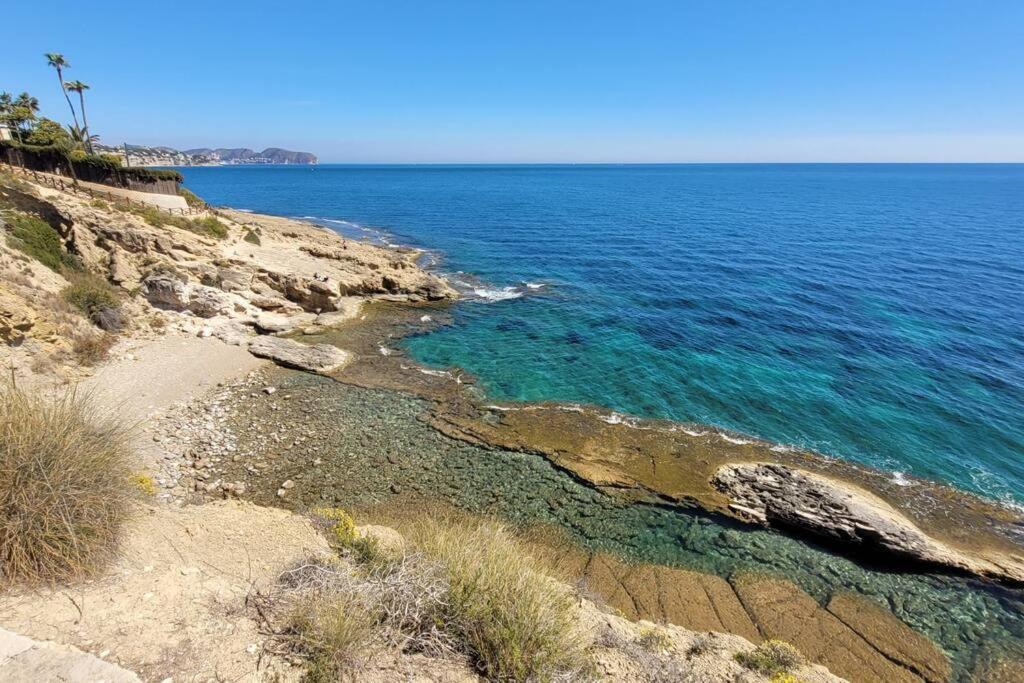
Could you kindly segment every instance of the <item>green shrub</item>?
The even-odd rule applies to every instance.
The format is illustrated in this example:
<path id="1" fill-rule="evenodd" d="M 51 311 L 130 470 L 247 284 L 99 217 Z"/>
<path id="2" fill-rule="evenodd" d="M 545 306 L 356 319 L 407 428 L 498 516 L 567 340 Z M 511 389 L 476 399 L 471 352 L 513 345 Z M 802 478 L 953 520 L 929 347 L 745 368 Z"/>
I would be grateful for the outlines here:
<path id="1" fill-rule="evenodd" d="M 15 214 L 7 220 L 10 224 L 10 232 L 7 238 L 8 245 L 34 258 L 52 270 L 59 271 L 66 269 L 74 270 L 78 268 L 78 261 L 66 251 L 56 230 L 40 218 L 25 214 Z"/>
<path id="2" fill-rule="evenodd" d="M 80 311 L 96 325 L 107 331 L 118 331 L 124 326 L 120 312 L 121 300 L 117 290 L 101 277 L 91 273 L 83 273 L 69 277 L 71 283 L 61 291 L 62 298 Z"/>
<path id="3" fill-rule="evenodd" d="M 520 541 L 498 523 L 442 517 L 417 519 L 403 528 L 404 540 L 397 551 L 385 551 L 375 543 L 360 553 L 360 541 L 346 512 L 331 509 L 314 511 L 314 520 L 327 527 L 333 545 L 356 553 L 357 569 L 316 560 L 305 561 L 280 577 L 287 596 L 273 601 L 287 606 L 283 628 L 271 618 L 267 627 L 277 633 L 284 646 L 310 660 L 308 679 L 335 681 L 353 673 L 374 648 L 386 647 L 441 656 L 462 653 L 470 657 L 482 675 L 493 681 L 531 681 L 574 680 L 591 672 L 585 636 L 578 627 L 575 597 L 571 590 L 548 577 Z"/>
<path id="4" fill-rule="evenodd" d="M 496 522 L 467 522 L 450 519 L 428 519 L 415 523 L 407 535 L 416 550 L 443 567 L 449 586 L 447 611 L 448 627 L 467 650 L 482 673 L 491 680 L 550 680 L 555 677 L 574 675 L 586 667 L 586 645 L 577 628 L 577 608 L 573 595 L 545 573 L 540 564 L 508 530 Z"/>
<path id="5" fill-rule="evenodd" d="M 367 606 L 354 594 L 341 592 L 328 594 L 310 593 L 295 603 L 289 615 L 282 635 L 288 640 L 292 650 L 308 659 L 309 663 L 302 680 L 307 683 L 332 683 L 342 679 L 343 675 L 356 669 L 367 660 L 375 641 L 375 630 L 377 618 Z"/>
<path id="6" fill-rule="evenodd" d="M 118 154 L 100 154 L 99 157 L 104 160 L 109 162 L 119 168 L 121 168 L 123 164 L 123 158 Z"/>
<path id="7" fill-rule="evenodd" d="M 749 652 L 740 652 L 735 655 L 736 661 L 748 668 L 768 676 L 785 673 L 804 664 L 805 660 L 798 650 L 792 645 L 780 640 L 766 640 Z"/>
<path id="8" fill-rule="evenodd" d="M 228 234 L 227 226 L 213 216 L 207 216 L 195 219 L 172 215 L 161 211 L 155 207 L 119 204 L 119 209 L 127 210 L 143 218 L 146 222 L 155 227 L 172 226 L 198 234 L 219 239 L 225 238 Z"/>
<path id="9" fill-rule="evenodd" d="M 105 200 L 96 198 L 89 202 L 91 207 L 104 210 L 109 209 L 109 204 Z"/>
<path id="10" fill-rule="evenodd" d="M 206 208 L 206 202 L 188 189 L 184 187 L 180 187 L 178 190 L 178 194 L 184 198 L 188 206 L 195 208 Z"/>
<path id="11" fill-rule="evenodd" d="M 70 391 L 51 397 L 26 392 L 10 384 L 0 385 L 0 564 L 0 583 L 46 583 L 66 581 L 90 574 L 103 567 L 115 554 L 116 544 L 129 511 L 131 495 L 128 437 L 126 429 L 109 414 L 98 410 L 88 396 Z"/>
<path id="12" fill-rule="evenodd" d="M 188 225 L 182 227 L 193 232 L 221 239 L 225 238 L 228 234 L 227 227 L 220 221 L 212 216 L 208 216 L 198 219 L 192 219 L 187 221 Z"/>
<path id="13" fill-rule="evenodd" d="M 244 241 L 251 243 L 258 246 L 261 245 L 261 240 L 259 236 L 255 231 L 247 229 L 243 237 Z"/>

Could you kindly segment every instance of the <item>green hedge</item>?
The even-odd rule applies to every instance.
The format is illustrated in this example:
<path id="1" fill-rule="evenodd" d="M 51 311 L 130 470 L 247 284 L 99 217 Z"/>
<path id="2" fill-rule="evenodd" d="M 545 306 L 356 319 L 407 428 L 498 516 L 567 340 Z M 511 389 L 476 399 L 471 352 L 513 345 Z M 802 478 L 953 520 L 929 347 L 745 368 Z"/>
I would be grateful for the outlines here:
<path id="1" fill-rule="evenodd" d="M 54 146 L 41 146 L 25 144 L 15 141 L 0 141 L 0 156 L 12 162 L 12 152 L 18 152 L 27 165 L 37 171 L 48 172 L 61 171 L 69 167 L 73 169 L 76 177 L 81 176 L 81 180 L 91 180 L 104 176 L 118 182 L 109 184 L 116 184 L 123 187 L 128 187 L 131 181 L 142 183 L 151 183 L 163 181 L 183 182 L 183 177 L 178 171 L 172 170 L 124 167 L 111 160 L 95 155 L 90 155 L 77 159 L 72 159 L 67 150 Z"/>

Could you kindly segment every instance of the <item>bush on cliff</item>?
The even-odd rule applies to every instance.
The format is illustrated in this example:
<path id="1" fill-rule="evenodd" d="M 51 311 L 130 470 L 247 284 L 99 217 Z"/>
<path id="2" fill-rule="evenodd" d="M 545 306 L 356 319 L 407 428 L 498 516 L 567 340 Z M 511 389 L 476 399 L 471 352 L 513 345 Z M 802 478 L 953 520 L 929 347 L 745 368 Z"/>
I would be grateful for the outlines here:
<path id="1" fill-rule="evenodd" d="M 279 633 L 287 648 L 309 659 L 308 681 L 336 680 L 357 670 L 377 649 L 389 647 L 435 655 L 458 652 L 469 656 L 483 676 L 494 681 L 544 681 L 581 675 L 588 669 L 586 643 L 576 624 L 577 612 L 574 594 L 545 574 L 539 563 L 528 554 L 526 547 L 499 523 L 443 518 L 418 520 L 403 529 L 407 541 L 399 554 L 360 552 L 360 537 L 350 532 L 351 524 L 343 524 L 344 535 L 328 527 L 333 545 L 355 549 L 352 556 L 361 564 L 356 572 L 315 561 L 305 563 L 283 577 L 288 590 L 296 592 Z M 348 516 L 316 511 L 314 516 L 326 523 Z"/>
<path id="2" fill-rule="evenodd" d="M 794 646 L 784 641 L 778 640 L 766 640 L 749 652 L 741 652 L 736 654 L 735 659 L 744 666 L 750 669 L 766 675 L 773 675 L 784 674 L 804 664 L 806 660 Z"/>
<path id="3" fill-rule="evenodd" d="M 188 206 L 201 209 L 207 206 L 205 201 L 187 188 L 183 187 L 179 187 L 178 194 L 184 198 Z"/>
<path id="4" fill-rule="evenodd" d="M 98 411 L 89 398 L 71 391 L 50 397 L 26 392 L 9 383 L 0 386 L 0 584 L 62 582 L 86 576 L 103 567 L 113 556 L 120 533 L 128 513 L 131 493 L 127 431 L 109 414 Z"/>
<path id="5" fill-rule="evenodd" d="M 56 230 L 40 218 L 32 215 L 16 213 L 6 218 L 11 227 L 7 239 L 8 245 L 34 258 L 47 267 L 55 271 L 79 269 L 78 261 L 66 251 Z"/>
<path id="6" fill-rule="evenodd" d="M 99 327 L 104 330 L 114 332 L 119 331 L 125 324 L 120 309 L 121 300 L 117 290 L 102 277 L 92 273 L 83 273 L 69 276 L 70 284 L 61 291 L 61 296 Z"/>
<path id="7" fill-rule="evenodd" d="M 172 226 L 198 234 L 219 239 L 226 237 L 228 233 L 227 226 L 213 216 L 207 216 L 200 218 L 192 219 L 163 212 L 152 206 L 128 206 L 121 204 L 119 208 L 129 211 L 143 218 L 146 222 L 155 227 Z"/>

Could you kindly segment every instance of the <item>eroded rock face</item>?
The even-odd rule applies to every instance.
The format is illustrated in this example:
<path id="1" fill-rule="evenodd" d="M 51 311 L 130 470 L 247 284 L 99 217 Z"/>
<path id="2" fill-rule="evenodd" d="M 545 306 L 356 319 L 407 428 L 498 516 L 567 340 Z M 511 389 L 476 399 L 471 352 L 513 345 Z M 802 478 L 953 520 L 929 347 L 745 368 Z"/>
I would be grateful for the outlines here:
<path id="1" fill-rule="evenodd" d="M 892 509 L 883 509 L 881 501 L 871 501 L 822 478 L 779 464 L 757 463 L 725 466 L 718 470 L 713 483 L 733 500 L 730 508 L 753 519 L 770 525 L 803 529 L 839 542 L 880 547 L 892 553 L 925 560 L 929 538 Z"/>
<path id="2" fill-rule="evenodd" d="M 254 339 L 249 345 L 249 352 L 259 357 L 271 359 L 284 366 L 315 372 L 327 372 L 338 368 L 349 362 L 351 354 L 328 344 L 307 345 L 285 338 L 264 336 Z"/>
<path id="3" fill-rule="evenodd" d="M 211 287 L 199 285 L 188 287 L 188 310 L 200 317 L 211 318 L 229 309 L 230 303 L 225 295 L 218 290 Z"/>
<path id="4" fill-rule="evenodd" d="M 741 516 L 764 525 L 801 530 L 839 543 L 867 547 L 918 561 L 967 568 L 951 551 L 923 533 L 908 519 L 880 499 L 864 491 L 783 465 L 770 463 L 747 463 L 720 467 L 711 482 L 731 499 L 730 509 Z"/>
<path id="5" fill-rule="evenodd" d="M 189 304 L 189 292 L 187 284 L 173 274 L 165 272 L 159 272 L 148 275 L 143 281 L 143 292 L 147 300 L 156 307 L 179 311 L 185 310 Z"/>

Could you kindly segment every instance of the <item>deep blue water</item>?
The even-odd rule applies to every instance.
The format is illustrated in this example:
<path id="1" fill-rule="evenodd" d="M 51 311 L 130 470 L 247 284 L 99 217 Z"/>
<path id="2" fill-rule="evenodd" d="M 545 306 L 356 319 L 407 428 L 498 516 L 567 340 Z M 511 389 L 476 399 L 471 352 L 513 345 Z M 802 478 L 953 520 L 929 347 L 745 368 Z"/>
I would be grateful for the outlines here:
<path id="1" fill-rule="evenodd" d="M 558 400 L 594 403 L 632 414 L 707 423 L 901 472 L 942 480 L 992 497 L 1024 503 L 1024 165 L 360 166 L 182 168 L 188 186 L 210 202 L 267 213 L 351 222 L 328 224 L 352 234 L 364 228 L 384 231 L 392 241 L 427 247 L 444 255 L 441 267 L 484 297 L 457 305 L 454 326 L 406 342 L 411 353 L 425 363 L 466 367 L 497 399 Z"/>

